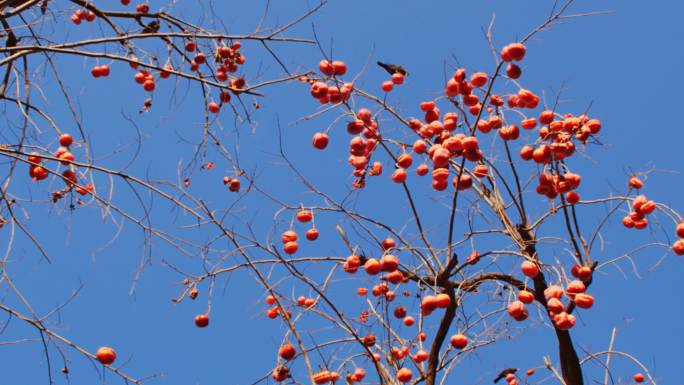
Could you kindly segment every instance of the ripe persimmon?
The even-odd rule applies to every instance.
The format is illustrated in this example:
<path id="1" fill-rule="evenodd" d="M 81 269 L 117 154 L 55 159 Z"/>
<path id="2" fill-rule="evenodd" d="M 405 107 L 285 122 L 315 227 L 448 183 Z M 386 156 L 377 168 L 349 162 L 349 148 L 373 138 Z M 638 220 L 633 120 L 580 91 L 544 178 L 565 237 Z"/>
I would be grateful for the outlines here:
<path id="1" fill-rule="evenodd" d="M 561 287 L 557 285 L 553 284 L 551 285 L 550 285 L 545 289 L 543 293 L 546 299 L 548 300 L 552 298 L 560 299 L 563 295 L 564 293 L 562 287 Z"/>
<path id="2" fill-rule="evenodd" d="M 507 311 L 511 317 L 515 320 L 519 322 L 523 321 L 528 318 L 529 312 L 521 300 L 515 300 L 507 307 Z"/>
<path id="3" fill-rule="evenodd" d="M 193 60 L 194 62 L 198 64 L 202 64 L 206 63 L 206 56 L 204 53 L 200 52 L 196 54 Z M 236 87 L 239 88 L 241 87 Z"/>
<path id="4" fill-rule="evenodd" d="M 470 82 L 473 86 L 477 87 L 481 87 L 485 85 L 486 84 L 488 80 L 488 76 L 486 73 L 482 72 L 477 72 L 473 74 L 472 74 L 470 78 Z"/>
<path id="5" fill-rule="evenodd" d="M 539 116 L 539 120 L 540 124 L 550 124 L 554 119 L 554 115 L 553 111 L 549 110 L 544 110 L 546 111 L 541 112 Z"/>
<path id="6" fill-rule="evenodd" d="M 298 238 L 297 233 L 292 230 L 288 230 L 284 232 L 283 232 L 281 236 L 281 240 L 283 243 L 292 242 L 296 241 Z"/>
<path id="7" fill-rule="evenodd" d="M 282 365 L 277 366 L 272 372 L 272 377 L 275 381 L 280 382 L 284 381 L 288 378 L 290 377 L 289 370 L 288 368 Z"/>
<path id="8" fill-rule="evenodd" d="M 453 347 L 460 350 L 465 348 L 468 344 L 468 340 L 466 336 L 464 335 L 459 333 L 454 335 L 450 337 L 450 342 Z"/>
<path id="9" fill-rule="evenodd" d="M 65 134 L 61 134 L 59 137 L 59 142 L 61 146 L 68 147 L 73 143 L 73 139 L 71 135 L 66 133 Z"/>
<path id="10" fill-rule="evenodd" d="M 336 60 L 332 62 L 333 71 L 334 75 L 339 76 L 346 74 L 347 70 L 346 64 L 342 61 Z"/>
<path id="11" fill-rule="evenodd" d="M 365 346 L 370 347 L 374 346 L 376 343 L 376 339 L 375 335 L 371 333 L 367 335 L 362 338 L 362 341 Z"/>
<path id="12" fill-rule="evenodd" d="M 646 228 L 648 225 L 648 219 L 644 218 L 643 219 L 635 221 L 634 222 L 634 228 L 640 230 Z"/>
<path id="13" fill-rule="evenodd" d="M 429 353 L 422 349 L 420 350 L 414 354 L 413 358 L 414 362 L 418 363 L 426 361 L 429 357 Z"/>
<path id="14" fill-rule="evenodd" d="M 413 374 L 411 370 L 407 368 L 402 368 L 397 372 L 396 377 L 399 382 L 405 383 L 410 381 L 413 376 Z"/>
<path id="15" fill-rule="evenodd" d="M 533 159 L 534 149 L 534 148 L 528 145 L 526 145 L 522 147 L 520 151 L 520 155 L 523 160 L 529 160 Z"/>
<path id="16" fill-rule="evenodd" d="M 58 157 L 63 165 L 67 165 L 73 161 L 74 160 L 74 156 L 71 152 L 67 151 L 61 153 Z"/>
<path id="17" fill-rule="evenodd" d="M 442 293 L 435 295 L 435 299 L 436 307 L 439 308 L 447 308 L 451 302 L 451 299 L 448 294 Z"/>
<path id="18" fill-rule="evenodd" d="M 422 299 L 420 307 L 422 311 L 429 312 L 430 312 L 437 308 L 437 302 L 438 302 L 436 297 L 431 295 L 427 295 Z"/>
<path id="19" fill-rule="evenodd" d="M 650 214 L 656 209 L 657 205 L 654 201 L 650 200 L 648 200 L 642 204 L 639 210 L 642 213 L 646 215 Z"/>
<path id="20" fill-rule="evenodd" d="M 505 61 L 520 61 L 524 58 L 526 51 L 526 47 L 521 43 L 511 43 L 503 48 L 501 52 L 502 58 Z"/>
<path id="21" fill-rule="evenodd" d="M 289 241 L 291 242 L 286 242 L 284 245 L 284 252 L 288 254 L 295 254 L 298 249 L 298 243 L 295 241 Z"/>
<path id="22" fill-rule="evenodd" d="M 328 76 L 329 76 L 333 75 L 334 71 L 333 64 L 329 61 L 324 59 L 320 61 L 319 66 L 319 70 L 324 74 Z"/>
<path id="23" fill-rule="evenodd" d="M 457 176 L 453 178 L 452 183 L 458 190 L 464 190 L 469 189 L 472 185 L 472 178 L 471 176 L 466 174 L 461 174 L 460 178 Z"/>
<path id="24" fill-rule="evenodd" d="M 404 153 L 397 158 L 397 165 L 402 168 L 409 168 L 412 164 L 413 160 L 411 154 L 409 153 Z"/>
<path id="25" fill-rule="evenodd" d="M 643 183 L 638 177 L 634 176 L 632 177 L 630 177 L 628 182 L 629 186 L 635 189 L 639 189 L 643 188 L 644 184 Z"/>
<path id="26" fill-rule="evenodd" d="M 478 177 L 484 177 L 488 175 L 488 168 L 486 165 L 482 164 L 478 165 L 473 169 L 473 174 Z"/>
<path id="27" fill-rule="evenodd" d="M 299 222 L 304 223 L 310 222 L 313 218 L 313 214 L 310 210 L 302 209 L 297 212 L 296 217 Z"/>
<path id="28" fill-rule="evenodd" d="M 553 320 L 556 327 L 561 330 L 568 330 L 573 327 L 576 323 L 576 319 L 573 315 L 566 312 L 562 312 L 553 316 Z"/>
<path id="29" fill-rule="evenodd" d="M 380 262 L 381 267 L 383 271 L 392 272 L 396 270 L 398 268 L 399 264 L 399 259 L 394 255 L 390 254 L 386 254 L 381 257 Z"/>
<path id="30" fill-rule="evenodd" d="M 296 350 L 292 344 L 288 343 L 282 345 L 279 350 L 279 353 L 278 353 L 280 357 L 286 360 L 291 360 L 296 354 Z"/>
<path id="31" fill-rule="evenodd" d="M 578 275 L 577 273 L 578 278 L 579 278 L 584 281 L 588 280 L 592 275 L 592 271 L 591 267 L 587 266 L 581 266 L 578 271 Z"/>
<path id="32" fill-rule="evenodd" d="M 684 238 L 684 222 L 680 223 L 676 226 L 676 233 L 678 237 L 683 238 Z"/>
<path id="33" fill-rule="evenodd" d="M 560 313 L 564 311 L 565 307 L 563 303 L 558 298 L 552 297 L 547 300 L 547 309 L 552 313 Z"/>
<path id="34" fill-rule="evenodd" d="M 632 206 L 634 210 L 639 211 L 642 205 L 647 202 L 647 199 L 645 195 L 640 195 L 636 197 L 635 197 L 633 201 L 632 202 Z"/>
<path id="35" fill-rule="evenodd" d="M 62 173 L 62 177 L 65 182 L 69 188 L 71 188 L 75 185 L 78 184 L 78 178 L 75 172 L 69 169 L 67 169 Z"/>
<path id="36" fill-rule="evenodd" d="M 580 195 L 574 191 L 570 191 L 568 192 L 567 192 L 565 197 L 567 202 L 572 205 L 576 204 L 580 199 Z"/>
<path id="37" fill-rule="evenodd" d="M 594 297 L 588 294 L 584 293 L 579 293 L 574 296 L 573 300 L 578 307 L 582 308 L 587 309 L 592 307 L 594 303 Z"/>
<path id="38" fill-rule="evenodd" d="M 266 314 L 268 318 L 273 319 L 277 318 L 277 317 L 280 313 L 280 309 L 277 307 L 272 307 L 267 310 Z"/>
<path id="39" fill-rule="evenodd" d="M 29 174 L 35 181 L 39 181 L 45 179 L 49 176 L 48 170 L 40 166 L 31 166 L 29 169 Z"/>
<path id="40" fill-rule="evenodd" d="M 382 267 L 380 263 L 377 259 L 373 258 L 369 258 L 364 265 L 364 269 L 368 275 L 377 275 L 382 269 Z"/>
<path id="41" fill-rule="evenodd" d="M 518 300 L 525 304 L 529 304 L 533 302 L 534 300 L 534 294 L 531 292 L 527 290 L 521 290 L 518 294 Z"/>
<path id="42" fill-rule="evenodd" d="M 622 222 L 625 228 L 633 228 L 634 226 L 634 222 L 630 216 L 628 215 L 623 218 Z"/>
<path id="43" fill-rule="evenodd" d="M 568 294 L 575 294 L 584 293 L 586 289 L 585 283 L 579 280 L 573 280 L 568 284 L 567 289 Z"/>
<path id="44" fill-rule="evenodd" d="M 419 139 L 414 142 L 414 143 L 412 147 L 413 151 L 417 154 L 422 154 L 426 152 L 427 148 L 426 142 L 420 139 Z"/>
<path id="45" fill-rule="evenodd" d="M 433 101 L 425 101 L 420 103 L 420 109 L 425 112 L 428 112 L 434 110 L 435 106 L 435 102 Z"/>
<path id="46" fill-rule="evenodd" d="M 96 353 L 96 357 L 100 363 L 104 365 L 108 365 L 112 364 L 115 360 L 117 356 L 115 350 L 110 347 L 103 346 L 98 349 Z"/>
<path id="47" fill-rule="evenodd" d="M 404 75 L 400 73 L 394 73 L 393 75 L 392 73 L 391 80 L 393 84 L 399 85 L 403 84 L 404 80 Z"/>
<path id="48" fill-rule="evenodd" d="M 366 108 L 362 108 L 357 111 L 357 118 L 361 120 L 361 124 L 370 124 L 372 120 L 372 114 L 370 110 Z"/>
<path id="49" fill-rule="evenodd" d="M 354 372 L 349 376 L 350 381 L 355 382 L 361 382 L 365 377 L 366 373 L 365 369 L 361 368 L 355 368 Z"/>
<path id="50" fill-rule="evenodd" d="M 506 68 L 506 74 L 509 78 L 513 79 L 517 79 L 521 76 L 522 72 L 521 68 L 515 64 L 511 63 L 510 62 Z"/>
<path id="51" fill-rule="evenodd" d="M 678 255 L 684 255 L 684 239 L 680 239 L 676 241 L 675 241 L 672 247 L 673 252 Z"/>
<path id="52" fill-rule="evenodd" d="M 42 160 L 40 153 L 36 152 L 33 152 L 29 154 L 27 158 L 28 162 L 32 163 L 33 165 L 37 165 L 41 164 Z"/>
<path id="53" fill-rule="evenodd" d="M 198 314 L 197 316 L 196 314 L 194 321 L 196 326 L 200 328 L 203 328 L 208 326 L 209 322 L 209 318 L 208 314 Z"/>
<path id="54" fill-rule="evenodd" d="M 533 116 L 532 118 L 528 118 L 521 121 L 521 126 L 525 129 L 529 130 L 534 128 L 536 125 L 536 120 Z"/>
<path id="55" fill-rule="evenodd" d="M 403 168 L 397 168 L 393 173 L 391 177 L 392 181 L 396 183 L 402 183 L 406 181 L 407 177 L 407 173 L 405 169 Z"/>
<path id="56" fill-rule="evenodd" d="M 396 244 L 395 240 L 391 237 L 388 237 L 382 241 L 382 247 L 384 250 L 388 250 L 393 248 L 397 245 Z"/>
<path id="57" fill-rule="evenodd" d="M 218 103 L 211 101 L 208 105 L 208 110 L 211 112 L 215 114 L 219 112 L 220 111 L 220 107 Z"/>
<path id="58" fill-rule="evenodd" d="M 394 309 L 393 313 L 396 318 L 402 319 L 406 317 L 407 313 L 407 311 L 405 307 L 403 306 L 396 306 Z"/>
<path id="59" fill-rule="evenodd" d="M 396 284 L 404 282 L 406 278 L 403 273 L 399 270 L 395 270 L 395 271 L 388 273 L 385 278 L 391 283 Z"/>
<path id="60" fill-rule="evenodd" d="M 315 240 L 319 237 L 319 233 L 317 229 L 316 228 L 312 228 L 308 230 L 307 231 L 305 234 L 306 239 L 310 241 L 314 241 Z"/>
<path id="61" fill-rule="evenodd" d="M 155 87 L 155 83 L 153 79 L 145 79 L 143 83 L 143 87 L 146 91 L 150 92 L 154 91 Z"/>
<path id="62" fill-rule="evenodd" d="M 521 268 L 521 270 L 524 275 L 530 278 L 535 278 L 540 272 L 540 270 L 537 264 L 531 261 L 522 261 Z"/>
<path id="63" fill-rule="evenodd" d="M 328 144 L 329 138 L 328 140 L 328 135 L 324 133 L 318 132 L 319 133 L 315 133 L 312 139 L 312 146 L 316 148 L 322 150 L 326 148 Z"/>
<path id="64" fill-rule="evenodd" d="M 185 50 L 188 52 L 194 52 L 196 49 L 196 44 L 194 41 L 188 40 L 184 45 Z"/>

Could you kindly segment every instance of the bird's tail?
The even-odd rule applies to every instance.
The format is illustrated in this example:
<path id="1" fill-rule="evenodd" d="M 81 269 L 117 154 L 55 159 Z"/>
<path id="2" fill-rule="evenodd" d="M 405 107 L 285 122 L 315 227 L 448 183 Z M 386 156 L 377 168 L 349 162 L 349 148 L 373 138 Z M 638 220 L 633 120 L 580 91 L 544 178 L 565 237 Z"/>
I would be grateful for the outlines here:
<path id="1" fill-rule="evenodd" d="M 378 65 L 383 68 L 389 71 L 390 69 L 388 64 L 378 61 L 377 60 L 377 65 Z"/>

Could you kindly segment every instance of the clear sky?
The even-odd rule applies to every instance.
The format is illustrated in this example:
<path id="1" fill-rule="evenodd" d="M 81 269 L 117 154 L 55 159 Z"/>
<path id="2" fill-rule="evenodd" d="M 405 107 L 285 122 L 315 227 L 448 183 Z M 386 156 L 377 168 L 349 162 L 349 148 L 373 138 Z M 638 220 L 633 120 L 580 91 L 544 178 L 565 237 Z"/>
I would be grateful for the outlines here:
<path id="1" fill-rule="evenodd" d="M 284 327 L 264 316 L 263 292 L 246 271 L 219 279 L 214 289 L 210 328 L 200 330 L 193 325 L 194 315 L 206 311 L 206 286 L 197 300 L 175 305 L 169 300 L 181 292 L 181 277 L 161 261 L 166 261 L 198 274 L 204 271 L 199 257 L 190 258 L 156 239 L 148 250 L 143 233 L 131 223 L 113 222 L 94 206 L 70 213 L 61 206 L 23 204 L 32 229 L 53 254 L 54 262 L 46 265 L 25 237 L 16 237 L 8 272 L 39 314 L 51 310 L 82 285 L 80 293 L 49 324 L 63 335 L 94 352 L 101 344 L 115 347 L 127 372 L 136 377 L 162 373 L 156 384 L 250 384 L 273 368 Z M 571 160 L 583 176 L 582 196 L 588 198 L 624 193 L 630 172 L 654 170 L 647 179 L 646 195 L 683 211 L 682 147 L 684 132 L 678 119 L 684 52 L 681 48 L 684 25 L 681 21 L 684 2 L 593 1 L 579 0 L 570 13 L 608 11 L 603 15 L 567 20 L 529 41 L 522 85 L 552 99 L 560 88 L 562 112 L 581 113 L 590 107 L 590 115 L 603 120 L 602 146 L 590 146 L 585 157 Z M 358 87 L 376 92 L 387 74 L 372 64 L 377 60 L 401 63 L 411 72 L 405 84 L 387 99 L 408 115 L 418 114 L 417 103 L 441 94 L 445 78 L 457 66 L 490 72 L 495 65 L 482 33 L 495 13 L 494 34 L 497 49 L 524 35 L 548 16 L 552 1 L 388 1 L 332 0 L 315 15 L 291 31 L 288 36 L 312 37 L 312 24 L 325 50 L 347 63 L 350 74 L 359 74 Z M 200 138 L 203 107 L 198 87 L 179 82 L 175 95 L 172 80 L 158 87 L 152 112 L 137 114 L 146 96 L 132 80 L 133 72 L 123 64 L 115 63 L 110 78 L 93 80 L 89 75 L 94 59 L 55 60 L 76 101 L 99 163 L 110 168 L 124 167 L 136 153 L 137 141 L 142 138 L 140 151 L 127 172 L 145 178 L 178 180 L 178 168 L 184 169 L 194 154 L 193 144 Z M 591 289 L 598 302 L 592 310 L 580 312 L 578 325 L 572 331 L 579 354 L 606 349 L 612 327 L 618 328 L 616 347 L 634 355 L 647 365 L 660 384 L 680 384 L 683 337 L 680 320 L 684 317 L 679 281 L 684 261 L 662 249 L 648 249 L 628 261 L 603 268 Z M 285 150 L 297 167 L 323 189 L 342 199 L 352 179 L 346 160 L 348 136 L 342 124 L 333 125 L 329 150 L 321 153 L 309 146 L 312 133 L 327 128 L 339 114 L 329 113 L 304 123 L 295 121 L 320 109 L 302 84 L 292 83 L 265 89 L 254 127 L 235 123 L 231 111 L 223 110 L 215 126 L 231 152 L 237 149 L 242 167 L 255 172 L 263 186 L 291 204 L 320 205 L 276 155 L 280 124 Z M 452 383 L 488 383 L 500 368 L 540 366 L 544 355 L 556 356 L 556 343 L 550 328 L 530 322 L 520 338 L 481 351 L 456 370 Z M 0 345 L 0 383 L 24 385 L 47 382 L 47 369 L 39 337 L 32 328 L 12 319 L 0 340 L 34 339 L 27 343 Z M 363 192 L 356 207 L 399 227 L 406 223 L 409 214 L 397 187 L 384 176 Z M 593 256 L 600 261 L 609 260 L 644 242 L 672 240 L 674 226 L 666 221 L 641 234 L 623 229 L 618 216 L 606 229 L 604 247 Z M 213 207 L 226 208 L 237 198 L 223 187 L 220 179 L 232 170 L 211 148 L 206 159 L 217 161 L 214 171 L 193 171 L 190 190 Z M 251 33 L 264 12 L 264 1 L 197 2 L 211 5 L 230 33 Z M 262 199 L 252 198 L 236 203 L 236 218 L 251 222 L 262 239 L 275 227 L 277 234 L 288 226 L 291 217 L 272 219 L 276 206 Z M 314 45 L 273 44 L 272 48 L 292 72 L 315 69 L 322 55 Z M 260 44 L 244 42 L 247 80 L 282 76 L 282 70 Z M 321 216 L 317 223 L 322 234 L 317 244 L 302 246 L 302 255 L 339 255 L 346 252 L 334 231 L 335 217 Z M 157 198 L 144 193 L 141 198 L 152 209 L 152 224 L 174 232 L 193 221 Z M 64 350 L 72 361 L 70 383 L 58 375 L 54 379 L 57 384 L 94 384 L 101 370 L 70 349 Z M 291 19 L 308 9 L 304 1 L 272 2 L 264 26 Z M 75 130 L 52 79 L 43 82 L 48 104 L 65 131 Z M 416 188 L 436 228 L 448 220 L 438 201 L 446 197 L 421 186 Z M 49 184 L 33 185 L 22 171 L 14 183 L 15 195 L 43 200 L 48 196 Z M 117 204 L 141 216 L 139 203 L 120 180 L 112 188 Z M 616 358 L 614 383 L 625 383 L 638 368 Z M 361 304 L 351 290 L 339 290 L 339 299 L 345 308 L 358 309 Z M 217 233 L 208 227 L 187 235 L 193 242 L 208 242 Z M 140 264 L 150 251 L 151 256 L 133 295 L 128 293 Z M 4 285 L 1 302 L 26 310 Z M 54 135 L 48 130 L 35 140 L 55 147 Z M 192 5 L 179 4 L 177 13 L 195 15 Z M 79 33 L 100 33 L 95 25 L 83 25 Z M 586 210 L 588 227 L 600 215 Z M 532 195 L 537 214 L 546 207 Z M 51 349 L 52 364 L 60 366 L 57 352 Z M 3 228 L 0 238 L 4 249 L 9 237 Z M 123 383 L 107 372 L 106 383 Z M 595 378 L 603 378 L 600 368 L 588 371 Z M 100 176 L 95 179 L 106 186 L 110 181 Z M 152 0 L 152 9 L 166 3 Z"/>

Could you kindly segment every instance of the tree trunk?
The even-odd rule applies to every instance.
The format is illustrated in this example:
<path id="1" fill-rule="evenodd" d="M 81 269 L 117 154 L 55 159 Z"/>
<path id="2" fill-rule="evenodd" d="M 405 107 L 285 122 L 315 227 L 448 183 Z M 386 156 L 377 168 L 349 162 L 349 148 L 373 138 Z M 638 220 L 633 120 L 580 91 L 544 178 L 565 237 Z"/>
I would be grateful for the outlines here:
<path id="1" fill-rule="evenodd" d="M 573 344 L 569 331 L 560 330 L 555 327 L 556 336 L 558 341 L 559 353 L 562 375 L 566 385 L 584 385 L 583 380 L 582 372 L 579 359 L 575 350 Z M 529 230 L 524 228 L 519 224 L 517 229 L 524 242 L 524 251 L 530 259 L 537 259 L 536 240 Z M 547 302 L 543 291 L 549 286 L 542 272 L 540 272 L 534 279 L 535 299 L 546 308 Z"/>
<path id="2" fill-rule="evenodd" d="M 559 346 L 559 352 L 562 375 L 566 385 L 583 385 L 583 379 L 582 372 L 578 356 L 574 348 L 572 340 L 568 331 L 556 329 L 556 334 Z"/>
<path id="3" fill-rule="evenodd" d="M 453 287 L 447 281 L 445 285 L 447 294 L 450 296 L 451 301 L 444 314 L 429 353 L 427 369 L 425 374 L 426 378 L 425 385 L 435 385 L 437 376 L 437 370 L 439 363 L 439 355 L 442 346 L 447 336 L 450 327 L 456 315 L 457 305 L 455 301 L 455 295 Z"/>

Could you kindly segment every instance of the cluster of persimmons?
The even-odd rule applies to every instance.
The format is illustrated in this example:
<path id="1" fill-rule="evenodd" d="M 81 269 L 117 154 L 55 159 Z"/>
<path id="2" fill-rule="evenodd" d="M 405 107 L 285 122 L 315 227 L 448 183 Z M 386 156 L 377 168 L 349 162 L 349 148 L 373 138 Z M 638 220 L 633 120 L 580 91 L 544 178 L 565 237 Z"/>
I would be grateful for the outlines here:
<path id="1" fill-rule="evenodd" d="M 391 155 L 394 169 L 389 178 L 396 183 L 407 183 L 410 168 L 416 163 L 415 174 L 420 177 L 430 175 L 432 189 L 439 191 L 446 190 L 450 183 L 456 190 L 467 191 L 485 178 L 492 177 L 489 163 L 480 143 L 484 136 L 495 132 L 509 146 L 519 139 L 522 130 L 537 132 L 533 143 L 520 145 L 518 154 L 521 160 L 535 162 L 540 169 L 535 192 L 552 200 L 560 199 L 562 205 L 576 205 L 580 200 L 581 175 L 571 171 L 565 161 L 576 153 L 577 145 L 586 143 L 601 131 L 601 121 L 586 115 L 561 114 L 548 108 L 535 113 L 540 103 L 539 97 L 529 90 L 520 87 L 516 93 L 500 95 L 493 92 L 491 83 L 498 73 L 491 76 L 483 72 L 476 72 L 468 76 L 465 69 L 459 68 L 444 86 L 444 98 L 421 102 L 419 108 L 424 116 L 405 120 L 406 126 L 418 136 L 413 143 L 401 145 L 399 154 Z M 368 107 L 353 109 L 347 105 L 351 118 L 346 125 L 346 130 L 352 137 L 349 143 L 349 161 L 355 177 L 354 188 L 364 188 L 367 176 L 381 176 L 384 164 L 375 155 L 383 140 L 376 115 Z M 344 261 L 343 268 L 346 273 L 355 274 L 361 269 L 370 277 L 380 277 L 380 282 L 369 289 L 361 286 L 356 292 L 362 296 L 370 294 L 390 302 L 395 299 L 398 286 L 409 281 L 404 272 L 411 271 L 393 251 L 396 245 L 394 239 L 388 238 L 382 242 L 383 254 L 379 259 L 353 254 Z M 573 279 L 563 284 L 551 284 L 542 292 L 550 318 L 558 330 L 568 330 L 577 324 L 571 308 L 590 309 L 595 303 L 594 297 L 586 292 L 593 275 L 592 266 L 576 264 L 571 269 Z M 324 77 L 302 79 L 310 84 L 310 95 L 323 104 L 345 104 L 355 92 L 354 84 L 341 79 L 347 72 L 346 64 L 340 61 L 321 60 L 319 68 Z M 522 43 L 512 43 L 501 49 L 501 59 L 508 79 L 519 79 L 523 71 L 516 63 L 525 58 L 526 48 Z M 656 204 L 641 195 L 632 201 L 633 212 L 624 219 L 625 227 L 644 228 L 648 223 L 645 217 L 656 209 Z M 531 289 L 522 289 L 506 309 L 512 320 L 523 321 L 529 317 L 527 306 L 539 299 Z M 449 307 L 453 299 L 446 293 L 423 294 L 418 309 L 422 318 L 428 317 L 435 311 Z M 297 349 L 288 342 L 280 347 L 279 356 L 286 363 L 279 363 L 271 375 L 277 382 L 291 377 L 287 362 L 297 357 Z M 428 360 L 430 354 L 415 344 L 415 351 L 406 346 L 390 348 L 391 357 L 396 363 L 407 357 L 417 364 Z M 532 281 L 542 272 L 539 261 L 526 259 L 520 265 L 521 274 Z M 405 306 L 395 306 L 392 314 L 409 328 L 417 322 Z M 462 350 L 469 347 L 468 336 L 458 331 L 449 338 L 452 349 Z M 283 235 L 284 251 L 289 254 L 297 253 L 296 235 L 289 229 Z M 394 73 L 391 79 L 382 83 L 381 88 L 386 94 L 405 82 L 404 74 Z M 341 375 L 327 369 L 317 373 L 314 377 L 315 384 L 335 382 Z M 325 150 L 330 142 L 328 132 L 316 132 L 312 139 L 313 148 Z M 394 373 L 399 382 L 410 382 L 414 377 L 413 371 L 404 364 Z M 682 238 L 674 243 L 673 250 L 680 255 L 684 254 L 684 223 L 677 226 L 677 235 Z M 346 377 L 347 383 L 360 382 L 365 376 L 365 369 L 355 368 Z M 500 112 L 502 108 L 513 110 L 521 117 L 517 124 L 505 120 Z M 360 339 L 369 350 L 377 345 L 376 336 L 371 332 Z M 438 104 L 446 101 L 459 110 L 443 112 Z M 636 176 L 629 180 L 630 187 L 638 189 L 644 185 Z M 468 259 L 467 264 L 476 264 L 480 257 L 475 251 Z M 509 385 L 519 384 L 515 375 L 505 377 Z M 424 341 L 428 336 L 421 330 L 416 335 L 417 341 Z M 277 317 L 277 307 L 269 309 L 269 318 Z M 634 376 L 635 382 L 643 382 L 643 375 L 639 373 Z M 381 360 L 380 354 L 372 352 L 371 360 Z"/>
<path id="2" fill-rule="evenodd" d="M 537 194 L 575 206 L 580 200 L 581 175 L 570 170 L 564 160 L 575 155 L 577 144 L 584 144 L 601 131 L 601 121 L 586 115 L 561 114 L 550 109 L 534 112 L 540 105 L 540 97 L 524 87 L 506 96 L 492 92 L 494 77 L 503 75 L 474 72 L 469 77 L 465 69 L 459 67 L 444 85 L 444 98 L 420 102 L 421 118 L 406 119 L 406 125 L 415 134 L 415 141 L 400 146 L 401 152 L 392 156 L 393 168 L 390 178 L 395 184 L 407 183 L 411 166 L 418 177 L 430 176 L 430 186 L 437 191 L 445 191 L 450 185 L 461 192 L 477 187 L 486 178 L 492 177 L 491 165 L 481 145 L 484 136 L 496 133 L 510 147 L 519 139 L 523 130 L 536 133 L 534 143 L 520 145 L 518 155 L 523 161 L 535 162 L 540 168 L 536 186 Z M 363 189 L 369 176 L 383 175 L 383 163 L 376 154 L 383 140 L 377 118 L 369 107 L 350 110 L 350 119 L 346 124 L 346 131 L 351 135 L 348 160 L 355 178 L 354 187 Z M 396 254 L 396 241 L 390 236 L 382 242 L 383 254 L 378 258 L 352 254 L 343 263 L 343 270 L 350 275 L 362 270 L 367 276 L 381 279 L 370 291 L 365 286 L 356 290 L 359 295 L 381 297 L 390 302 L 396 298 L 398 286 L 409 281 L 400 259 Z M 576 325 L 576 320 L 569 310 L 570 306 L 589 310 L 594 304 L 594 297 L 585 291 L 593 273 L 590 266 L 574 265 L 571 271 L 574 279 L 563 285 L 552 284 L 542 293 L 555 328 L 566 331 Z M 245 87 L 244 78 L 229 76 L 246 62 L 239 43 L 219 44 L 211 54 L 199 52 L 196 42 L 189 40 L 184 45 L 185 53 L 193 55 L 189 63 L 191 72 L 215 62 L 211 70 L 214 81 L 228 83 L 233 90 Z M 322 104 L 345 104 L 355 92 L 353 83 L 341 80 L 347 72 L 347 65 L 339 60 L 319 62 L 320 78 L 307 78 L 311 95 Z M 93 190 L 92 185 L 79 186 L 72 150 L 73 138 L 67 133 L 57 138 L 60 145 L 50 160 L 69 167 L 60 174 L 69 189 L 84 196 Z M 625 227 L 640 229 L 648 225 L 647 217 L 658 205 L 640 194 L 631 203 L 633 211 L 622 220 Z M 500 53 L 508 79 L 520 79 L 523 70 L 515 63 L 524 60 L 527 48 L 519 42 L 504 46 Z M 157 79 L 167 79 L 175 69 L 168 63 L 159 71 L 140 69 L 136 58 L 132 58 L 130 66 L 137 71 L 133 79 L 147 91 L 154 92 Z M 522 289 L 507 307 L 508 315 L 517 322 L 529 318 L 527 306 L 538 300 L 532 290 Z M 417 312 L 424 318 L 451 305 L 453 299 L 447 293 L 423 294 Z M 299 356 L 296 347 L 286 342 L 279 348 L 278 356 L 282 360 L 272 372 L 272 379 L 284 382 L 291 374 L 287 363 Z M 390 348 L 391 357 L 398 362 L 406 358 L 421 364 L 429 359 L 429 353 L 421 348 L 403 346 Z M 46 179 L 50 173 L 41 154 L 37 152 L 28 155 L 29 175 L 36 181 Z M 298 233 L 292 228 L 281 233 L 282 249 L 288 256 L 297 253 L 300 247 Z M 266 298 L 268 318 L 291 318 L 291 311 L 284 308 L 272 294 Z M 532 281 L 542 270 L 537 260 L 527 259 L 520 264 L 521 274 Z M 405 306 L 394 306 L 392 314 L 407 327 L 415 326 L 416 320 Z M 469 349 L 469 336 L 459 330 L 449 338 L 451 347 L 458 350 Z M 387 94 L 406 80 L 403 73 L 394 73 L 379 86 Z M 327 369 L 315 373 L 313 380 L 318 385 L 337 381 L 341 374 Z M 101 346 L 95 357 L 104 365 L 111 365 L 116 359 L 115 350 Z M 327 149 L 330 139 L 327 132 L 315 132 L 311 143 L 318 150 Z M 210 101 L 206 109 L 217 114 L 222 105 L 230 101 L 230 91 L 222 90 L 218 102 Z M 680 238 L 672 247 L 676 254 L 684 256 L 684 223 L 677 226 L 676 233 Z M 396 371 L 396 379 L 404 384 L 414 378 L 414 372 L 406 365 Z M 71 17 L 74 24 L 96 19 L 92 11 L 78 10 Z M 366 376 L 365 369 L 357 367 L 346 376 L 347 383 L 361 382 Z M 313 222 L 313 210 L 301 208 L 296 214 L 297 222 L 305 224 Z M 502 119 L 501 108 L 514 109 L 521 118 L 515 123 Z M 92 67 L 92 75 L 97 78 L 110 76 L 109 64 Z M 305 309 L 316 306 L 316 299 L 300 296 L 295 303 Z M 367 349 L 375 348 L 377 340 L 373 332 L 360 337 Z M 201 328 L 209 326 L 209 314 L 197 314 L 194 325 Z M 240 189 L 240 179 L 225 177 L 224 182 L 232 192 Z M 304 232 L 306 240 L 315 241 L 320 233 L 313 225 Z M 632 188 L 641 189 L 644 183 L 635 176 L 628 181 Z M 466 262 L 474 266 L 480 259 L 475 251 Z M 505 378 L 509 385 L 519 384 L 516 376 L 512 374 Z M 417 341 L 424 341 L 429 337 L 420 329 L 416 334 Z M 145 14 L 149 12 L 147 4 L 139 4 L 136 11 Z M 381 354 L 373 353 L 369 359 L 379 361 Z M 634 380 L 642 383 L 644 375 L 636 374 Z M 459 106 L 458 110 L 446 111 L 447 107 Z M 196 289 L 189 294 L 194 299 L 197 295 Z"/>

